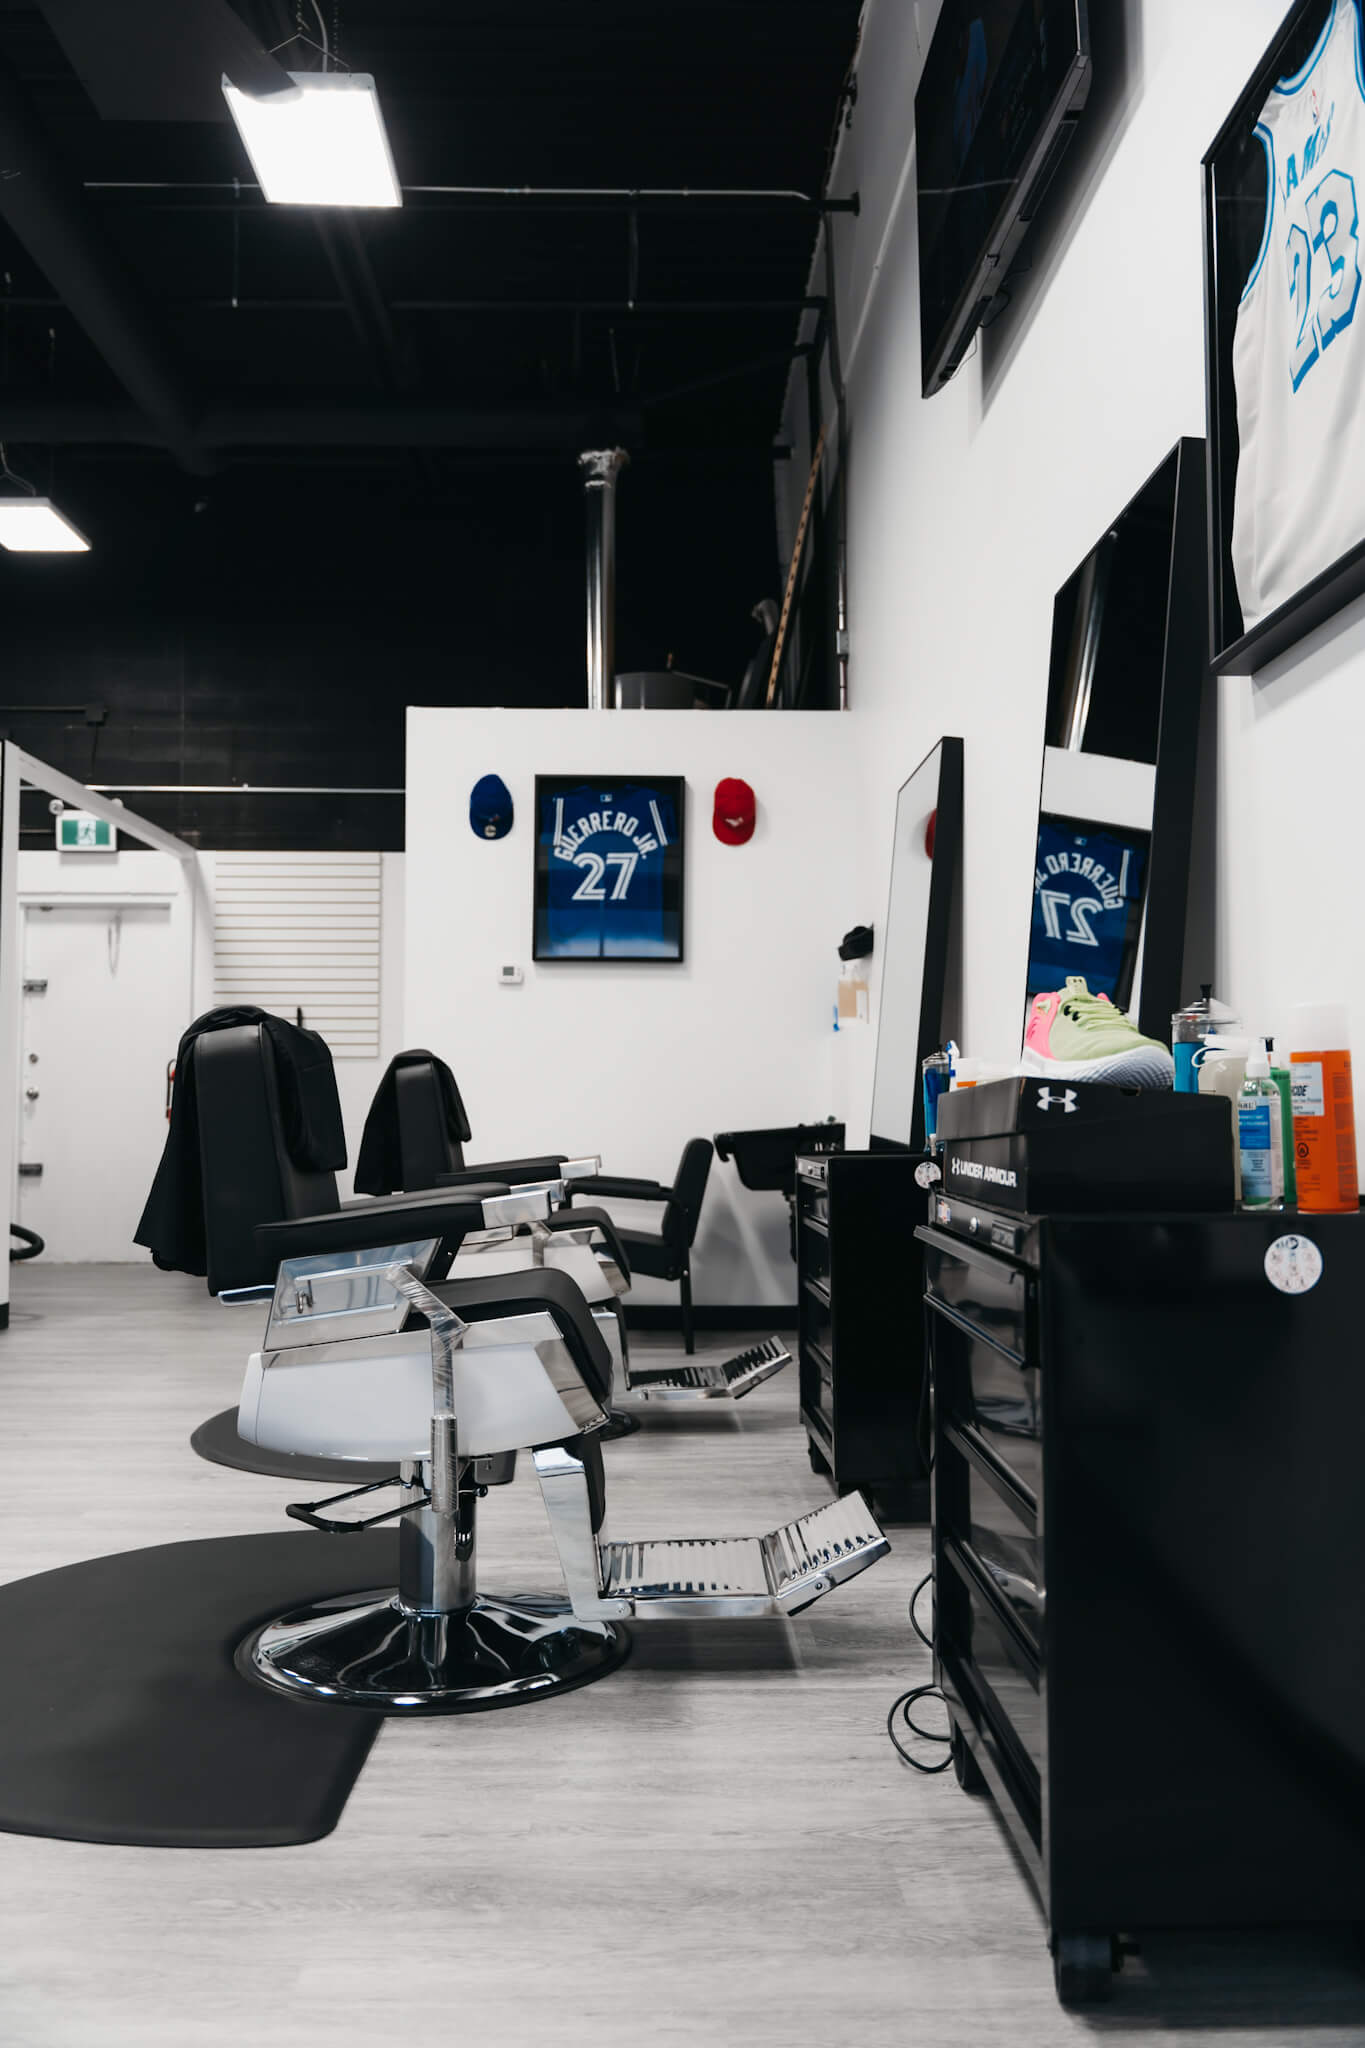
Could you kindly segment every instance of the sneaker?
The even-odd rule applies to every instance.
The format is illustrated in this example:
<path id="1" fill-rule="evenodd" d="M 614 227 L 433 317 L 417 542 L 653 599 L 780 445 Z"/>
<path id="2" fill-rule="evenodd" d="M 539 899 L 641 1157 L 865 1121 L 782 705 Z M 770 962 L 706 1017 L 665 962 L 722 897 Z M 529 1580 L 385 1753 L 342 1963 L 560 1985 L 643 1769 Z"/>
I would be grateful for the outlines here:
<path id="1" fill-rule="evenodd" d="M 1168 1048 L 1140 1034 L 1130 1018 L 1114 1006 L 1106 995 L 1092 996 L 1083 977 L 1071 976 L 1062 990 L 1032 998 L 1019 1072 L 1062 1080 L 1083 1080 L 1139 1087 L 1170 1088 L 1173 1084 L 1173 1060 Z"/>

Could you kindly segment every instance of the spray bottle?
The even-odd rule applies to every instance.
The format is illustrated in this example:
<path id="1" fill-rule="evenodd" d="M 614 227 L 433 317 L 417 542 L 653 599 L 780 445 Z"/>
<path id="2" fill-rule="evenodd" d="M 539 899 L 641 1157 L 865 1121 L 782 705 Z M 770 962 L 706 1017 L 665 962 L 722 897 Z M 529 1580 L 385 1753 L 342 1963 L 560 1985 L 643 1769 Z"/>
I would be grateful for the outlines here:
<path id="1" fill-rule="evenodd" d="M 1302 1212 L 1354 1212 L 1359 1204 L 1351 1059 L 1346 1005 L 1339 1003 L 1296 1004 L 1291 1012 L 1291 1074 L 1298 1205 Z"/>

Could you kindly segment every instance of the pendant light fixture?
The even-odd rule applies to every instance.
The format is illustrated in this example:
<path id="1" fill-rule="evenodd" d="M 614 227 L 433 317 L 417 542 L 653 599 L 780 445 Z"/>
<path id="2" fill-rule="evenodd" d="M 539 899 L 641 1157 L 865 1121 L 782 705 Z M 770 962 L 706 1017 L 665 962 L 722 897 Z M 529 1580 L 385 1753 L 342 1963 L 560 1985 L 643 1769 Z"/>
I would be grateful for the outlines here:
<path id="1" fill-rule="evenodd" d="M 0 485 L 18 486 L 13 495 L 0 492 L 0 547 L 12 552 L 36 552 L 69 553 L 90 551 L 90 542 L 50 498 L 37 496 L 31 483 L 10 470 L 4 448 L 0 442 Z"/>
<path id="2" fill-rule="evenodd" d="M 372 75 L 331 70 L 305 73 L 289 72 L 291 89 L 259 97 L 244 93 L 224 75 L 221 88 L 266 201 L 276 204 L 378 208 L 397 208 L 403 203 Z"/>
<path id="3" fill-rule="evenodd" d="M 400 208 L 402 200 L 373 76 L 337 64 L 338 9 L 334 6 L 330 36 L 319 0 L 309 0 L 321 41 L 305 32 L 304 0 L 297 0 L 296 33 L 288 41 L 319 53 L 321 70 L 276 73 L 289 83 L 277 91 L 247 92 L 224 73 L 221 88 L 266 201 L 275 204 L 377 208 Z"/>

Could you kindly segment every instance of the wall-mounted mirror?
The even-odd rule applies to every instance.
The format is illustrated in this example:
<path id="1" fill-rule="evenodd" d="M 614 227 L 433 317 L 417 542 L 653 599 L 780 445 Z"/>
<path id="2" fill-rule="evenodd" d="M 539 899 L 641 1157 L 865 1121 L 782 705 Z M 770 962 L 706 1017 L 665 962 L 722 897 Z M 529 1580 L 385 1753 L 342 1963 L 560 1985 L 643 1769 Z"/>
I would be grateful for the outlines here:
<path id="1" fill-rule="evenodd" d="M 1073 974 L 1133 1015 L 1143 1033 L 1166 1042 L 1181 990 L 1201 688 L 1207 660 L 1205 457 L 1203 440 L 1183 439 L 1121 513 L 1058 594 L 1055 603 L 1026 996 L 1056 990 Z"/>
<path id="2" fill-rule="evenodd" d="M 869 1143 L 873 1150 L 922 1150 L 924 1144 L 921 1063 L 956 1025 L 946 1015 L 955 895 L 961 868 L 963 744 L 960 738 L 944 737 L 900 788 L 897 803 L 888 910 L 882 940 L 883 965 Z"/>

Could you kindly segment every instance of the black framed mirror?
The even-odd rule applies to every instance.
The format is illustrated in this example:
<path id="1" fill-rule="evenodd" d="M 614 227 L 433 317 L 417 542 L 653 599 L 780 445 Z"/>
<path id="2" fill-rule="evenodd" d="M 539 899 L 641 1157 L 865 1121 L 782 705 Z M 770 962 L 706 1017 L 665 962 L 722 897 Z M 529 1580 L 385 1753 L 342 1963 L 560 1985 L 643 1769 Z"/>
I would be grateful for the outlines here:
<path id="1" fill-rule="evenodd" d="M 883 962 L 870 1128 L 870 1150 L 923 1150 L 924 1132 L 921 1068 L 922 1060 L 942 1045 L 951 1024 L 946 1014 L 955 898 L 961 866 L 963 789 L 963 741 L 957 737 L 942 737 L 898 792 L 887 917 L 882 940 Z"/>
<path id="2" fill-rule="evenodd" d="M 1055 599 L 1025 1004 L 1032 995 L 1061 988 L 1069 975 L 1083 975 L 1092 994 L 1103 994 L 1134 1016 L 1142 1033 L 1168 1043 L 1171 1013 L 1180 1006 L 1201 696 L 1208 660 L 1207 627 L 1205 446 L 1201 439 L 1183 438 L 1097 542 Z"/>

